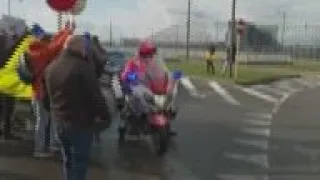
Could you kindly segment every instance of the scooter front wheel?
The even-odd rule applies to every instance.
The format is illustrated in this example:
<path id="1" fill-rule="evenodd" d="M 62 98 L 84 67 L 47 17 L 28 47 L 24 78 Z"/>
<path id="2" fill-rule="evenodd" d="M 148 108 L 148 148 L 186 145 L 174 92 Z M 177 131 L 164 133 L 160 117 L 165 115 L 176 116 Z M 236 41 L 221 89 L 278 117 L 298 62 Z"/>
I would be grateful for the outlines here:
<path id="1" fill-rule="evenodd" d="M 169 141 L 169 136 L 168 129 L 166 128 L 162 128 L 154 131 L 152 135 L 153 142 L 157 155 L 162 156 L 168 151 Z"/>

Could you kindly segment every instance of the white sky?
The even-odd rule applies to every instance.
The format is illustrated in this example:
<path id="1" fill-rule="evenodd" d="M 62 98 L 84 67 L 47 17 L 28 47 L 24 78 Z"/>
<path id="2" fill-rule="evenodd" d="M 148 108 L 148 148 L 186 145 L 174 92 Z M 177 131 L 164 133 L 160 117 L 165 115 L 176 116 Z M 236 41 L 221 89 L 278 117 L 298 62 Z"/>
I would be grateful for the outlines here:
<path id="1" fill-rule="evenodd" d="M 87 30 L 93 31 L 103 37 L 109 37 L 108 29 L 110 20 L 112 20 L 114 36 L 148 36 L 152 31 L 157 31 L 173 24 L 184 24 L 187 10 L 187 0 L 88 0 L 88 4 L 86 9 L 83 14 L 77 17 L 80 27 L 86 27 Z M 282 13 L 286 11 L 287 17 L 288 24 L 303 24 L 306 22 L 309 24 L 320 24 L 319 8 L 320 4 L 320 0 L 237 0 L 237 16 L 245 18 L 247 20 L 268 23 L 280 23 L 282 20 Z M 29 23 L 34 22 L 38 22 L 44 26 L 47 30 L 55 30 L 56 26 L 56 14 L 48 8 L 44 0 L 11 0 L 12 10 L 12 15 L 18 16 L 26 18 Z M 218 20 L 225 21 L 230 17 L 230 6 L 231 0 L 192 0 L 192 21 L 201 21 L 209 24 Z M 0 3 L 0 14 L 7 13 L 7 3 Z M 0 0 L 5 2 L 9 0 Z M 83 31 L 83 28 L 78 30 Z"/>

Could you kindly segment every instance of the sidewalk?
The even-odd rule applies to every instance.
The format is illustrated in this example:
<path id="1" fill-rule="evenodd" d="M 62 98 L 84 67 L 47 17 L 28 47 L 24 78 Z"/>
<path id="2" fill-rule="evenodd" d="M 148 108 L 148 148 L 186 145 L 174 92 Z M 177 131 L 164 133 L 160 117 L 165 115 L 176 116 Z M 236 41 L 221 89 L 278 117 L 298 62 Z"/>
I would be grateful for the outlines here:
<path id="1" fill-rule="evenodd" d="M 6 141 L 0 140 L 0 179 L 3 180 L 58 180 L 62 179 L 61 176 L 62 168 L 62 164 L 60 160 L 60 154 L 53 158 L 43 159 L 32 158 L 32 140 Z M 103 171 L 101 167 L 90 167 L 89 173 L 88 180 L 106 180 L 107 175 Z"/>

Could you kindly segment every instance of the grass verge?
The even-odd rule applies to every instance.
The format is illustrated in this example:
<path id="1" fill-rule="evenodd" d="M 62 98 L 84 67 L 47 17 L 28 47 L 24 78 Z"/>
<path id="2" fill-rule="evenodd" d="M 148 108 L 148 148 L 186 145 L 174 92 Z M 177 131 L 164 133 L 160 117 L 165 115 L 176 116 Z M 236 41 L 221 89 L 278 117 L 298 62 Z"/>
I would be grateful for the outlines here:
<path id="1" fill-rule="evenodd" d="M 308 72 L 309 70 L 300 65 L 283 65 L 279 66 L 275 65 L 276 66 L 256 65 L 238 65 L 237 72 L 237 78 L 229 78 L 229 71 L 223 76 L 221 72 L 222 67 L 220 63 L 216 64 L 216 75 L 207 74 L 206 71 L 204 62 L 198 62 L 168 62 L 167 64 L 170 70 L 177 69 L 182 70 L 185 75 L 198 77 L 202 78 L 213 79 L 219 82 L 230 83 L 235 83 L 241 85 L 265 84 L 271 82 L 286 78 L 300 77 L 303 72 Z M 319 64 L 319 70 L 320 68 L 320 62 Z"/>

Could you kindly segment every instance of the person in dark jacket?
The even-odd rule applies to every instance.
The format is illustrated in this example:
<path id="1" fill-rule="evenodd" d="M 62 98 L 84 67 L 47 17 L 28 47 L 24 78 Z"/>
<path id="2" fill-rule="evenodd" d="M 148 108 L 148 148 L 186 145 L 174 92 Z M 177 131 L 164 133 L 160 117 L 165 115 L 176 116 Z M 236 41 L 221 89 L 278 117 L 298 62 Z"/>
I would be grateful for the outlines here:
<path id="1" fill-rule="evenodd" d="M 31 65 L 34 76 L 31 84 L 33 92 L 32 100 L 32 104 L 35 118 L 36 118 L 36 125 L 34 137 L 34 157 L 44 158 L 48 157 L 53 156 L 52 151 L 56 150 L 59 143 L 55 141 L 57 140 L 54 125 L 55 124 L 50 122 L 49 112 L 45 110 L 44 104 L 45 105 L 43 100 L 46 95 L 43 82 L 44 78 L 44 72 L 46 68 L 60 53 L 63 49 L 64 44 L 68 36 L 73 33 L 75 27 L 68 22 L 67 22 L 64 28 L 61 29 L 51 37 L 52 36 L 47 35 L 40 25 L 34 24 L 32 30 L 34 37 L 28 48 L 27 55 L 30 61 L 30 65 Z"/>
<path id="2" fill-rule="evenodd" d="M 86 173 L 89 163 L 91 147 L 96 126 L 109 128 L 111 121 L 105 99 L 102 94 L 95 69 L 95 63 L 100 61 L 91 59 L 100 57 L 96 50 L 91 40 L 88 40 L 87 36 L 78 36 L 70 36 L 68 41 L 65 45 L 65 49 L 60 56 L 47 67 L 45 74 L 45 82 L 49 97 L 52 119 L 56 122 L 58 135 L 62 145 L 62 149 L 64 160 L 64 172 L 65 180 L 85 180 Z"/>

